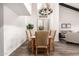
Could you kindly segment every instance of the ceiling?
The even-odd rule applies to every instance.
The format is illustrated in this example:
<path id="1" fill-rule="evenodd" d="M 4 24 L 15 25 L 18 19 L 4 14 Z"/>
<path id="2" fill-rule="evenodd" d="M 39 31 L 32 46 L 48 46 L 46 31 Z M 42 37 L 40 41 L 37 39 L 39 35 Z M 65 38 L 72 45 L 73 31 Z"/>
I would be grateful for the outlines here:
<path id="1" fill-rule="evenodd" d="M 17 14 L 23 16 L 29 16 L 31 14 L 29 12 L 23 3 L 4 3 L 4 6 L 6 6 L 16 13 Z"/>
<path id="2" fill-rule="evenodd" d="M 74 7 L 79 9 L 79 3 L 64 3 L 66 4 Z"/>

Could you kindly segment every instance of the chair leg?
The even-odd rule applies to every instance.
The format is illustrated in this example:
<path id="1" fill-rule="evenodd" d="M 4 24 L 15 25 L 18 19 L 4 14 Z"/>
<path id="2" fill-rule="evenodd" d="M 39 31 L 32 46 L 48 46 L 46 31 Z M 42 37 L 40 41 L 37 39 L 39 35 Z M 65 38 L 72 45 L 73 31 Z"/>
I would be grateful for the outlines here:
<path id="1" fill-rule="evenodd" d="M 54 47 L 54 40 L 53 43 L 53 53 L 55 48 Z"/>
<path id="2" fill-rule="evenodd" d="M 34 56 L 34 47 L 32 47 L 32 53 Z"/>
<path id="3" fill-rule="evenodd" d="M 53 53 L 55 49 L 53 45 Z"/>
<path id="4" fill-rule="evenodd" d="M 36 49 L 36 56 L 37 54 L 37 47 Z"/>
<path id="5" fill-rule="evenodd" d="M 49 56 L 50 54 L 50 48 L 48 48 Z"/>
<path id="6" fill-rule="evenodd" d="M 54 55 L 54 51 L 55 49 L 53 45 L 53 47 L 53 53 Z"/>
<path id="7" fill-rule="evenodd" d="M 47 55 L 49 55 L 49 49 L 47 47 L 46 51 L 47 49 Z"/>
<path id="8" fill-rule="evenodd" d="M 48 52 L 46 48 L 46 50 L 48 56 Z"/>

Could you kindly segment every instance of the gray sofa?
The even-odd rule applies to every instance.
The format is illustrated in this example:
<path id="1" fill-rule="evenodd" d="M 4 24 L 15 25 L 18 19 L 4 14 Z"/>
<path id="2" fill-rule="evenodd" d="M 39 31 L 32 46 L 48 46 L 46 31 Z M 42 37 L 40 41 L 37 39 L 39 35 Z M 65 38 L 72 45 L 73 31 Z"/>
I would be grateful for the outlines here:
<path id="1" fill-rule="evenodd" d="M 67 32 L 65 35 L 65 39 L 63 40 L 67 40 L 65 41 L 75 43 L 79 44 L 79 32 L 73 32 L 75 33 L 71 32 Z"/>

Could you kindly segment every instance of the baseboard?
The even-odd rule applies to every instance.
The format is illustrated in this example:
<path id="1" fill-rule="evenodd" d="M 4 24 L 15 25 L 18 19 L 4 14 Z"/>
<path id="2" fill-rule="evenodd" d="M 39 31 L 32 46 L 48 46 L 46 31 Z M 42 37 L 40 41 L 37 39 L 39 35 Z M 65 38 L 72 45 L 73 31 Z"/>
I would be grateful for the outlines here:
<path id="1" fill-rule="evenodd" d="M 5 56 L 11 56 L 9 55 L 13 52 L 23 44 L 26 40 L 23 41 L 23 42 L 19 44 L 10 52 Z"/>

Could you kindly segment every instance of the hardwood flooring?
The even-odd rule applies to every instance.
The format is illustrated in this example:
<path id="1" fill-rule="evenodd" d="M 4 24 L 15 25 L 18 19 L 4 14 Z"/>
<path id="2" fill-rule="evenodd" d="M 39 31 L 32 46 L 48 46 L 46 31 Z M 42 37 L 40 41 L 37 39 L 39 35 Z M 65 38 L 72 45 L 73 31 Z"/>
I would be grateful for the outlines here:
<path id="1" fill-rule="evenodd" d="M 52 51 L 50 52 L 50 56 L 79 56 L 79 45 L 75 44 L 73 44 L 62 42 L 55 42 L 55 51 L 54 52 Z M 25 42 L 23 45 L 22 45 L 11 54 L 10 56 L 33 56 L 30 51 L 28 51 L 26 44 Z M 38 54 L 38 56 L 46 56 L 43 54 Z"/>

